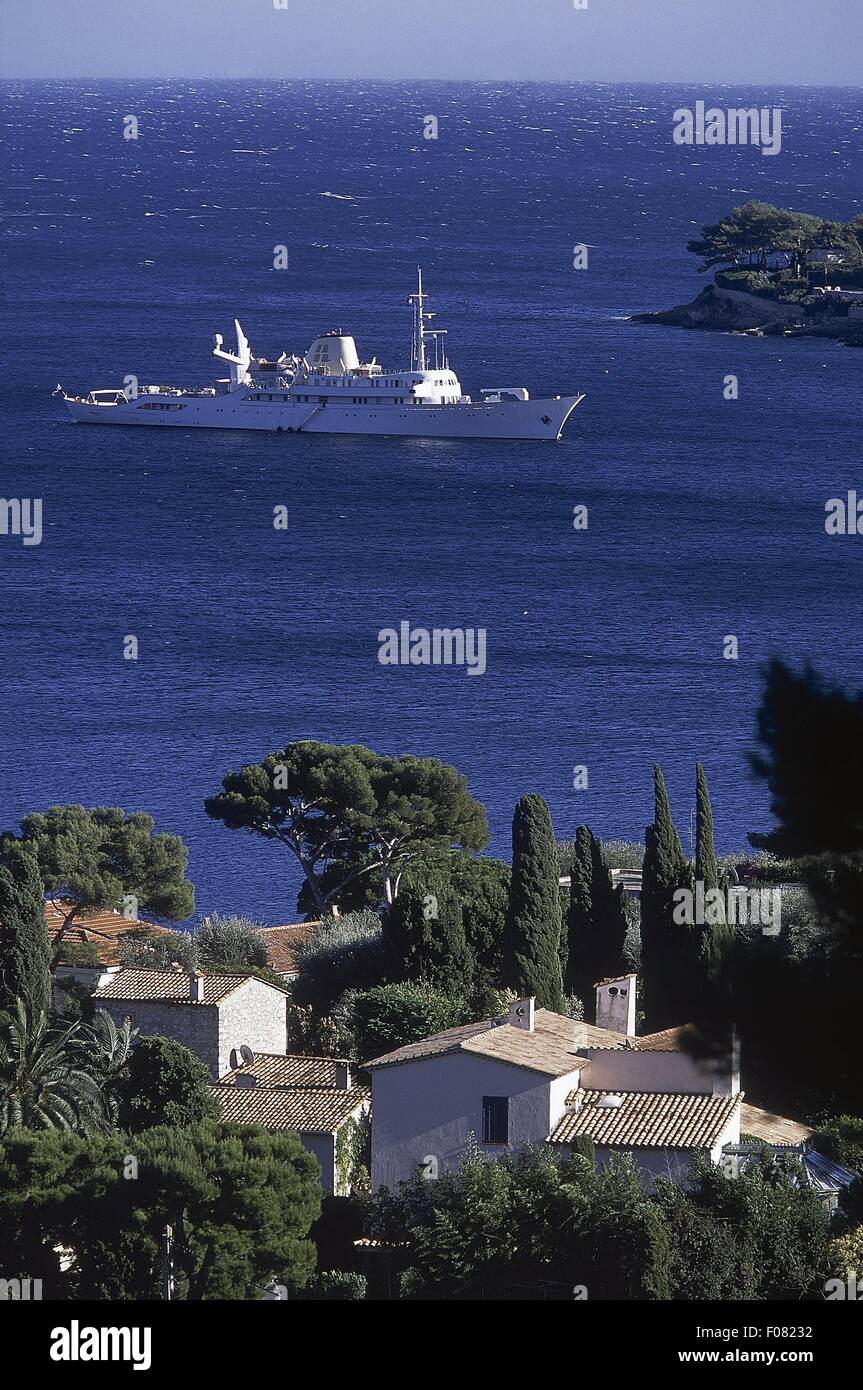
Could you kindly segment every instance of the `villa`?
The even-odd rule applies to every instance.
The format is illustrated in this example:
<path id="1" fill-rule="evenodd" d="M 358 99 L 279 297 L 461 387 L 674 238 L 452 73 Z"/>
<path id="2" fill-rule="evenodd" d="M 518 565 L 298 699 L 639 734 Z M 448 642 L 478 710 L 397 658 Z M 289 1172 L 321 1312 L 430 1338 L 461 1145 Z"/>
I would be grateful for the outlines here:
<path id="1" fill-rule="evenodd" d="M 616 1152 L 631 1153 L 648 1190 L 658 1176 L 682 1180 L 696 1155 L 719 1165 L 727 1147 L 740 1145 L 743 1102 L 735 1047 L 714 1056 L 688 1026 L 635 1037 L 636 978 L 633 974 L 597 983 L 597 1025 L 591 1025 L 537 1008 L 531 998 L 517 1000 L 503 1017 L 456 1027 L 368 1062 L 373 1083 L 372 1186 L 391 1188 L 421 1172 L 432 1177 L 457 1168 L 471 1138 L 489 1160 L 529 1144 L 546 1144 L 567 1156 L 582 1136 L 593 1141 L 600 1167 Z M 747 1129 L 762 1120 L 793 1124 L 749 1106 Z"/>

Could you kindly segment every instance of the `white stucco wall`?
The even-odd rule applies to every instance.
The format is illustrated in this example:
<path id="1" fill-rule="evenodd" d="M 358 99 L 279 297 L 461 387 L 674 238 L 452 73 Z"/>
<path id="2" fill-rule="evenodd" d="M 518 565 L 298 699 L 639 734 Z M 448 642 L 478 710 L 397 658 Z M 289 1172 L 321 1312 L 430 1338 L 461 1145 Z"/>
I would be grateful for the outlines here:
<path id="1" fill-rule="evenodd" d="M 591 1065 L 584 1075 L 583 1084 L 591 1089 L 616 1091 L 732 1095 L 739 1091 L 739 1080 L 727 1063 L 717 1067 L 707 1062 L 701 1062 L 685 1053 L 592 1048 L 587 1051 Z"/>
<path id="2" fill-rule="evenodd" d="M 394 1187 L 401 1181 L 412 1179 L 427 1156 L 435 1157 L 441 1174 L 458 1167 L 470 1135 L 474 1135 L 482 1152 L 490 1158 L 501 1156 L 506 1146 L 481 1144 L 483 1096 L 507 1096 L 509 1100 L 509 1148 L 516 1150 L 526 1143 L 542 1143 L 563 1112 L 565 1096 L 577 1083 L 577 1072 L 557 1080 L 475 1054 L 461 1052 L 373 1070 L 372 1129 L 372 1186 Z"/>

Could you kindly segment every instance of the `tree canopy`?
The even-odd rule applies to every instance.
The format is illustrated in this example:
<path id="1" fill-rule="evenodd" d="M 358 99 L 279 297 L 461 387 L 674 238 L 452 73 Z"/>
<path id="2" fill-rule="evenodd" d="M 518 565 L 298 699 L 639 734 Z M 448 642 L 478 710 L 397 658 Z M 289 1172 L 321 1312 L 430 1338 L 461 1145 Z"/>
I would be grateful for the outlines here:
<path id="1" fill-rule="evenodd" d="M 483 849 L 489 840 L 485 809 L 470 796 L 465 778 L 450 766 L 432 758 L 383 756 L 359 745 L 331 745 L 309 740 L 292 744 L 223 778 L 222 791 L 205 802 L 206 813 L 232 830 L 245 830 L 285 845 L 296 858 L 304 874 L 307 895 L 318 912 L 338 899 L 360 878 L 374 874 L 386 903 L 395 901 L 403 871 L 419 853 L 436 848 Z"/>
<path id="2" fill-rule="evenodd" d="M 468 1021 L 472 1015 L 463 998 L 439 992 L 422 983 L 390 983 L 359 992 L 349 992 L 343 1003 L 343 1035 L 348 1048 L 359 1061 L 366 1062 L 393 1050 Z"/>
<path id="3" fill-rule="evenodd" d="M 158 1126 L 181 1127 L 197 1124 L 204 1120 L 219 1120 L 219 1108 L 211 1089 L 211 1078 L 205 1065 L 186 1047 L 174 1039 L 155 1035 L 140 1039 L 132 1051 L 125 1074 L 119 1086 L 119 1124 L 126 1132 L 135 1133 Z"/>
<path id="4" fill-rule="evenodd" d="M 269 1134 L 256 1127 L 207 1122 L 186 1128 L 156 1127 L 136 1136 L 131 1155 L 128 1136 L 115 1135 L 87 1138 L 15 1130 L 0 1141 L 0 1237 L 7 1269 L 33 1273 L 35 1259 L 46 1280 L 46 1297 L 148 1301 L 160 1298 L 161 1242 L 166 1225 L 172 1226 L 176 1299 L 255 1299 L 272 1278 L 292 1289 L 304 1284 L 314 1269 L 315 1253 L 308 1231 L 320 1212 L 319 1165 L 294 1134 Z M 56 1246 L 75 1250 L 70 1269 L 61 1270 Z"/>
<path id="5" fill-rule="evenodd" d="M 0 857 L 10 866 L 28 856 L 36 862 L 46 890 L 64 906 L 64 922 L 54 941 L 55 962 L 66 931 L 77 916 L 91 908 L 110 908 L 122 912 L 130 899 L 134 900 L 135 913 L 142 908 L 174 921 L 188 918 L 194 910 L 194 887 L 185 877 L 188 853 L 179 836 L 163 832 L 154 833 L 154 819 L 144 812 L 127 813 L 121 809 L 99 807 L 88 810 L 79 805 L 54 806 L 46 813 L 32 813 L 22 820 L 19 833 L 7 832 L 0 838 Z"/>

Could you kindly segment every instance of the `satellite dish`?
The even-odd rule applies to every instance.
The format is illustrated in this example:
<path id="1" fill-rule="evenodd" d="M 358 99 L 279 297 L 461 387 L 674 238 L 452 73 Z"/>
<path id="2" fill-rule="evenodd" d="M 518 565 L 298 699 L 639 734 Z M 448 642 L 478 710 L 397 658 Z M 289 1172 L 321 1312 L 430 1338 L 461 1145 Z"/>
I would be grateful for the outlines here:
<path id="1" fill-rule="evenodd" d="M 240 1049 L 240 1054 L 245 1065 L 249 1065 L 253 1064 L 255 1060 L 255 1055 L 253 1051 L 249 1046 L 244 1044 Z"/>

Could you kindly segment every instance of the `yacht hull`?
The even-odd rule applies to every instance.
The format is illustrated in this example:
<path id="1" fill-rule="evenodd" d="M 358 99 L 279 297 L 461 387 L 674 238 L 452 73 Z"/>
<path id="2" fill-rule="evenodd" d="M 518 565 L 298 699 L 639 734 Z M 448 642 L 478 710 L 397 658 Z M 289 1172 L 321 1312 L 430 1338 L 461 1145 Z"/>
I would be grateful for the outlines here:
<path id="1" fill-rule="evenodd" d="M 280 432 L 432 438 L 538 440 L 559 440 L 567 421 L 584 396 L 578 395 L 522 401 L 480 402 L 442 405 L 366 406 L 334 403 L 319 405 L 297 402 L 271 402 L 243 399 L 248 393 L 243 390 L 219 396 L 181 398 L 165 394 L 150 394 L 119 403 L 95 404 L 66 396 L 65 401 L 72 418 L 80 423 L 137 426 L 253 430 Z"/>

